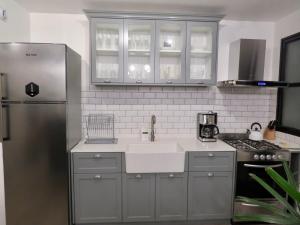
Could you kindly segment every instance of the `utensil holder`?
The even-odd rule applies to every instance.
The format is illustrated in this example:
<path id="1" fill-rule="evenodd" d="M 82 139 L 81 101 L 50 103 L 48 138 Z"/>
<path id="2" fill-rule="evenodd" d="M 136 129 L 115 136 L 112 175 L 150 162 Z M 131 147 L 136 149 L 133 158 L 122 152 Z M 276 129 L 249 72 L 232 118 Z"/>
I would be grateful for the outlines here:
<path id="1" fill-rule="evenodd" d="M 266 128 L 263 135 L 264 139 L 269 140 L 275 140 L 276 138 L 276 133 L 275 129 L 272 129 Z"/>

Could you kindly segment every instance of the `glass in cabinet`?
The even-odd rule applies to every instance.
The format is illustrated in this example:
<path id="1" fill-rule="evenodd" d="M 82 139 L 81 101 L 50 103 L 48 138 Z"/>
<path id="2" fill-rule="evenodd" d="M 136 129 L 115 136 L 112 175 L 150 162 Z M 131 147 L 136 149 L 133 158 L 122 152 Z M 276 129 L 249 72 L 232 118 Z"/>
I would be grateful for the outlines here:
<path id="1" fill-rule="evenodd" d="M 154 83 L 154 51 L 155 29 L 155 22 L 152 20 L 125 20 L 124 23 L 124 80 L 127 83 Z"/>
<path id="2" fill-rule="evenodd" d="M 92 82 L 108 83 L 117 82 L 123 82 L 123 20 L 117 19 L 105 19 L 93 18 L 91 22 L 91 26 L 92 44 L 91 48 L 92 54 Z"/>
<path id="3" fill-rule="evenodd" d="M 175 83 L 185 83 L 185 56 L 186 34 L 186 22 L 182 21 L 156 21 L 156 65 L 155 82 L 158 83 L 172 84 Z"/>
<path id="4" fill-rule="evenodd" d="M 187 65 L 186 72 L 186 83 L 212 84 L 214 84 L 216 80 L 216 64 L 217 32 L 217 22 L 187 22 L 187 41 L 186 64 Z"/>

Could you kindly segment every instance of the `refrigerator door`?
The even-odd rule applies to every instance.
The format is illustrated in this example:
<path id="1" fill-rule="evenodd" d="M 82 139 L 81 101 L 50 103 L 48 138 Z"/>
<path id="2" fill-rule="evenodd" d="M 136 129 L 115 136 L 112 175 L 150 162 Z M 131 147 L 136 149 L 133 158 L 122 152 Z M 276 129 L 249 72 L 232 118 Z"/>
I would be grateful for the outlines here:
<path id="1" fill-rule="evenodd" d="M 66 50 L 66 46 L 58 44 L 41 44 L 12 43 L 8 44 L 0 44 L 0 66 L 2 94 L 2 99 L 10 101 L 66 101 L 66 62 L 65 58 Z"/>
<path id="2" fill-rule="evenodd" d="M 4 170 L 5 200 L 7 225 L 69 225 L 68 194 L 68 154 L 66 150 L 66 120 L 65 116 L 66 104 L 8 104 L 2 106 L 2 121 L 3 149 Z"/>

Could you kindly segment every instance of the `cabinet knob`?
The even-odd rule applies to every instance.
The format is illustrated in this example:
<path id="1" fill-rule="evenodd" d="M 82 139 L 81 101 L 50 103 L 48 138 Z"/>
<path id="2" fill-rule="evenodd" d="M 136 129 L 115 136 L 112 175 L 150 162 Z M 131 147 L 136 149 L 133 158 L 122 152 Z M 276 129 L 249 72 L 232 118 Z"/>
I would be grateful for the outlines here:
<path id="1" fill-rule="evenodd" d="M 96 175 L 95 174 L 94 179 L 98 180 L 102 178 L 101 175 Z"/>
<path id="2" fill-rule="evenodd" d="M 143 178 L 142 177 L 142 175 L 141 174 L 137 174 L 135 177 L 139 179 Z"/>
<path id="3" fill-rule="evenodd" d="M 104 80 L 104 83 L 111 83 L 111 80 Z"/>
<path id="4" fill-rule="evenodd" d="M 169 178 L 174 178 L 176 176 L 173 174 L 169 174 Z"/>
<path id="5" fill-rule="evenodd" d="M 208 177 L 213 177 L 215 175 L 211 172 L 209 172 L 208 175 Z"/>
<path id="6" fill-rule="evenodd" d="M 143 82 L 141 80 L 137 80 L 137 81 L 135 82 L 139 84 Z"/>
<path id="7" fill-rule="evenodd" d="M 101 158 L 101 154 L 96 154 L 95 153 L 94 158 L 98 159 Z"/>
<path id="8" fill-rule="evenodd" d="M 210 157 L 214 157 L 214 154 L 213 153 L 209 153 L 208 156 Z"/>
<path id="9" fill-rule="evenodd" d="M 173 82 L 169 80 L 167 82 L 168 84 L 172 84 Z"/>

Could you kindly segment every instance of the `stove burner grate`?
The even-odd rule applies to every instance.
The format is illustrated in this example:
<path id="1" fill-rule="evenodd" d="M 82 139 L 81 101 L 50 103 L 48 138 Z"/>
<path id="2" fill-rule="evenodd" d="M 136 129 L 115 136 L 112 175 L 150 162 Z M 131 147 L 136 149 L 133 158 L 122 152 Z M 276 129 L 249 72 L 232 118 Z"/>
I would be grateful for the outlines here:
<path id="1" fill-rule="evenodd" d="M 270 143 L 266 141 L 255 141 L 248 139 L 224 139 L 223 141 L 235 148 L 239 150 L 250 151 L 270 151 L 279 150 L 282 149 L 278 146 L 274 144 Z"/>

